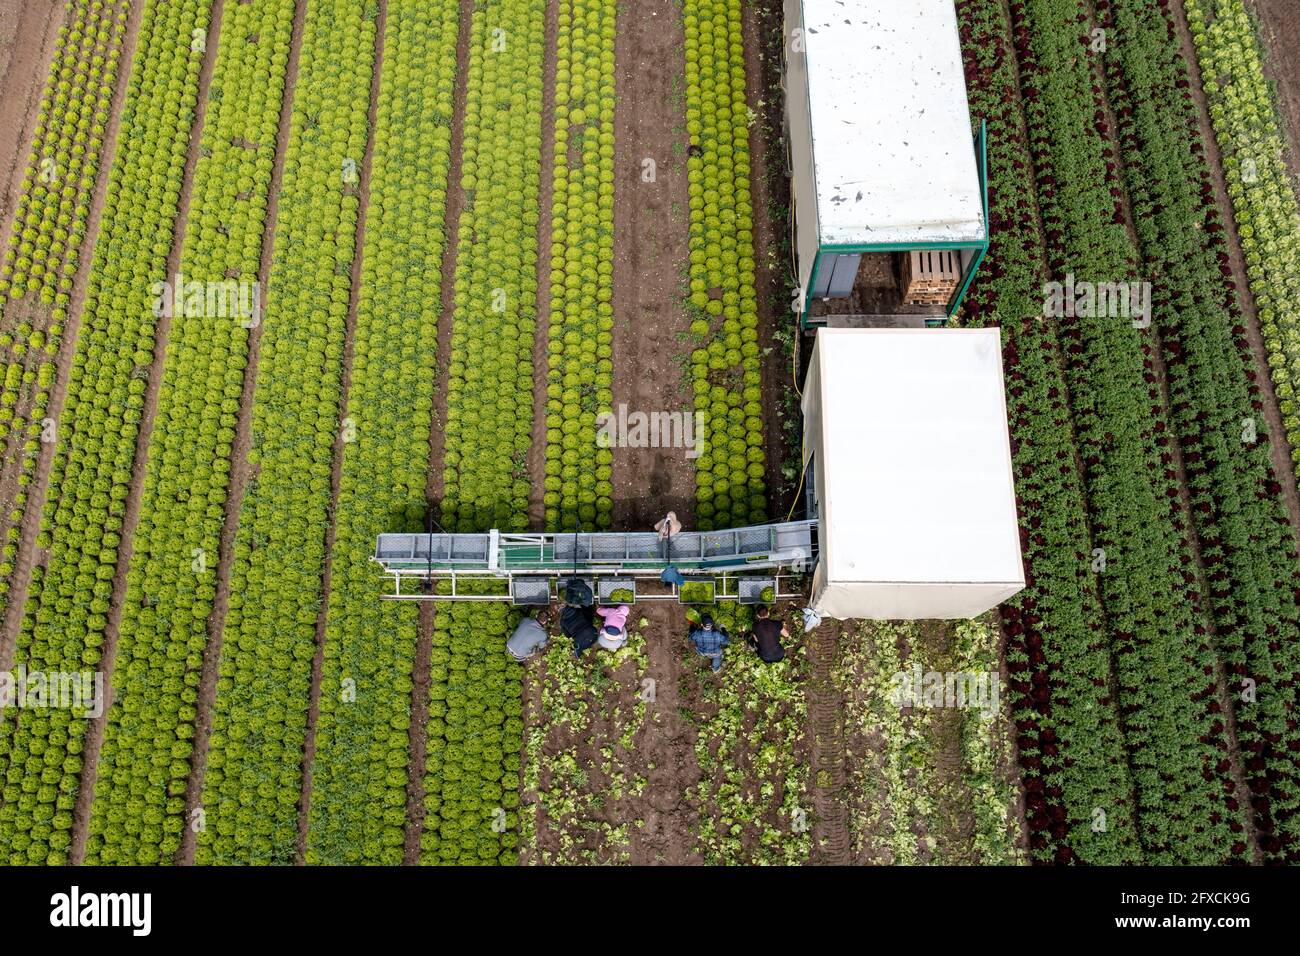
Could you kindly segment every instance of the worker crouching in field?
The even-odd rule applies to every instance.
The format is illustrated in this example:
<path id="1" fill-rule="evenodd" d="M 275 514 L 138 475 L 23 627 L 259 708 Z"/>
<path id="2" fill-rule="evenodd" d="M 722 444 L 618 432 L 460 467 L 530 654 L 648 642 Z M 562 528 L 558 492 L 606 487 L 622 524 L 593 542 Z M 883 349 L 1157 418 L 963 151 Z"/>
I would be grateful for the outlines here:
<path id="1" fill-rule="evenodd" d="M 507 642 L 507 650 L 513 659 L 519 662 L 527 660 L 546 647 L 549 639 L 546 628 L 547 618 L 544 612 L 536 618 L 524 616 Z"/>
<path id="2" fill-rule="evenodd" d="M 573 641 L 573 654 L 575 658 L 581 657 L 582 652 L 594 645 L 598 639 L 598 633 L 592 622 L 592 613 L 589 607 L 576 604 L 567 604 L 561 614 L 561 632 Z"/>
<path id="3" fill-rule="evenodd" d="M 625 604 L 621 604 L 616 607 L 602 607 L 597 609 L 596 613 L 603 619 L 603 623 L 598 640 L 601 647 L 611 651 L 616 651 L 624 645 L 627 639 L 626 621 L 631 609 Z"/>
<path id="4" fill-rule="evenodd" d="M 712 618 L 705 614 L 690 632 L 689 637 L 698 653 L 711 659 L 713 671 L 717 672 L 723 667 L 723 647 L 728 643 L 729 638 L 725 630 L 716 626 Z"/>
<path id="5" fill-rule="evenodd" d="M 778 663 L 785 657 L 781 639 L 790 637 L 789 631 L 782 622 L 772 619 L 770 608 L 766 606 L 759 606 L 755 612 L 756 619 L 751 631 L 746 637 L 746 643 L 755 650 L 760 660 L 766 663 Z"/>

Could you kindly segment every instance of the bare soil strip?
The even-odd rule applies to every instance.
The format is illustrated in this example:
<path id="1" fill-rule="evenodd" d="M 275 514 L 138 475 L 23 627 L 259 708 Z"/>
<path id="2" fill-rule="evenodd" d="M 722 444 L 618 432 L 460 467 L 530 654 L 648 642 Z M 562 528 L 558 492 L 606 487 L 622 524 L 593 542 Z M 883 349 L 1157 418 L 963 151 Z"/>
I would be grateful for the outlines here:
<path id="1" fill-rule="evenodd" d="M 827 865 L 847 865 L 851 863 L 851 840 L 845 791 L 847 785 L 843 709 L 842 702 L 832 676 L 838 648 L 839 629 L 833 621 L 805 635 L 812 672 L 806 688 L 808 700 L 809 732 L 812 774 L 810 783 L 813 815 L 811 863 Z"/>
<path id="2" fill-rule="evenodd" d="M 1300 17 L 1294 0 L 1249 0 L 1246 4 L 1249 11 L 1254 13 L 1265 48 L 1265 68 L 1283 116 L 1283 126 L 1290 145 L 1288 160 L 1293 175 L 1300 181 Z M 1180 5 L 1173 5 L 1179 17 L 1181 27 L 1183 10 Z M 1197 62 L 1193 53 L 1190 63 Z"/>
<path id="3" fill-rule="evenodd" d="M 688 261 L 689 212 L 684 95 L 684 36 L 679 5 L 671 0 L 631 0 L 619 6 L 615 45 L 616 73 L 613 310 L 613 406 L 627 405 L 629 413 L 678 412 L 690 416 L 694 408 L 688 371 L 690 319 L 684 307 Z M 693 520 L 695 491 L 694 465 L 685 448 L 613 448 L 613 527 L 623 530 L 648 530 L 669 509 L 689 528 Z M 643 181 L 646 160 L 654 160 L 654 182 Z"/>
<path id="4" fill-rule="evenodd" d="M 133 538 L 139 519 L 148 447 L 156 415 L 171 321 L 165 311 L 157 320 L 153 360 L 150 369 L 132 469 L 131 491 L 126 503 L 121 539 L 101 660 L 105 686 L 111 689 L 117 641 L 126 587 L 126 574 L 133 550 Z M 209 89 L 216 62 L 224 0 L 213 0 L 204 55 L 200 71 L 195 117 L 191 130 L 171 247 L 167 261 L 166 276 L 178 272 L 182 245 L 188 220 L 194 172 L 198 157 Z M 96 782 L 98 755 L 103 742 L 108 710 L 107 705 L 102 715 L 90 723 L 85 736 L 82 777 L 75 810 L 69 861 L 79 865 L 84 858 L 90 812 Z"/>
<path id="5" fill-rule="evenodd" d="M 56 362 L 56 376 L 51 391 L 45 415 L 55 422 L 60 422 L 67 395 L 69 374 L 76 349 L 93 261 L 93 249 L 99 233 L 111 170 L 114 164 L 124 102 L 133 64 L 143 4 L 133 4 L 130 10 L 101 152 L 94 193 L 90 205 L 86 234 L 79 252 L 78 266 Z M 57 443 L 45 441 L 41 448 L 34 479 L 28 487 L 28 500 L 23 514 L 19 546 L 0 638 L 0 668 L 7 668 L 21 622 L 34 564 L 43 557 L 36 544 L 48 489 L 49 472 Z M 0 498 L 7 512 L 10 498 L 7 486 Z"/>
<path id="6" fill-rule="evenodd" d="M 24 158 L 30 150 L 39 99 L 52 61 L 59 27 L 63 21 L 62 5 L 54 0 L 0 0 L 0 51 L 4 66 L 0 70 L 0 172 L 0 250 L 7 247 L 10 215 L 17 200 L 26 166 Z M 122 72 L 127 72 L 128 58 L 125 49 L 119 65 Z M 138 24 L 138 8 L 133 5 L 132 14 Z M 116 107 L 111 115 L 117 117 Z"/>
<path id="7" fill-rule="evenodd" d="M 362 277 L 365 234 L 369 201 L 374 142 L 381 82 L 381 73 L 389 0 L 378 0 L 374 49 L 374 58 L 367 119 L 367 137 L 359 172 L 358 191 L 359 197 L 354 256 L 350 272 L 350 293 L 343 346 L 341 388 L 338 415 L 340 425 L 332 450 L 330 517 L 325 533 L 324 560 L 319 610 L 315 627 L 315 644 L 301 775 L 301 793 L 298 806 L 298 832 L 296 848 L 296 864 L 304 864 L 309 821 L 312 774 L 321 685 L 321 678 L 336 531 L 334 520 L 338 504 L 344 448 L 343 422 L 347 416 L 355 344 L 354 339 Z"/>
<path id="8" fill-rule="evenodd" d="M 631 633 L 644 639 L 646 660 L 640 672 L 629 661 L 613 667 L 608 653 L 594 648 L 575 664 L 569 661 L 569 639 L 555 635 L 545 658 L 525 664 L 525 735 L 539 730 L 543 737 L 534 772 L 542 792 L 569 791 L 577 809 L 551 820 L 542 794 L 524 787 L 521 797 L 520 815 L 535 814 L 537 826 L 532 842 L 521 845 L 520 864 L 562 864 L 699 865 L 702 861 L 697 849 L 698 805 L 688 796 L 701 779 L 695 752 L 698 681 L 682 667 L 686 651 L 680 612 L 676 604 L 655 603 L 638 606 L 628 624 Z M 552 666 L 579 672 L 576 685 L 569 684 L 562 713 L 545 712 L 543 701 L 547 683 L 558 684 L 550 693 L 565 691 L 565 677 L 550 673 Z M 635 717 L 639 705 L 645 708 L 643 719 Z M 525 755 L 524 776 L 531 770 Z M 652 686 L 650 699 L 641 699 Z"/>
<path id="9" fill-rule="evenodd" d="M 460 0 L 456 82 L 452 120 L 444 220 L 446 236 L 441 269 L 440 310 L 437 328 L 436 366 L 425 495 L 435 512 L 439 511 L 444 486 L 442 469 L 454 306 L 455 277 L 461 216 L 466 199 L 460 185 L 470 36 L 475 0 Z M 418 612 L 417 640 L 413 681 L 410 732 L 411 738 L 407 791 L 407 824 L 403 863 L 413 866 L 419 862 L 425 805 L 424 778 L 427 748 L 427 723 L 430 662 L 434 624 L 434 605 L 430 602 L 420 602 Z"/>
<path id="10" fill-rule="evenodd" d="M 783 470 L 789 456 L 802 460 L 797 438 L 802 429 L 791 361 L 777 341 L 779 335 L 798 336 L 797 319 L 786 306 L 793 281 L 788 237 L 790 210 L 789 181 L 785 174 L 784 113 L 780 50 L 784 41 L 782 4 L 776 0 L 742 5 L 748 103 L 758 116 L 750 132 L 750 176 L 753 212 L 759 342 L 763 351 L 761 360 L 769 518 L 784 519 L 791 511 L 800 478 L 787 478 Z M 798 423 L 792 432 L 786 430 L 786 421 L 792 416 Z"/>
<path id="11" fill-rule="evenodd" d="M 1220 212 L 1227 234 L 1226 244 L 1247 332 L 1258 371 L 1255 380 L 1261 391 L 1275 479 L 1282 487 L 1282 498 L 1288 510 L 1293 534 L 1300 549 L 1300 492 L 1291 456 L 1292 451 L 1279 407 L 1259 320 L 1257 306 L 1249 284 L 1234 208 L 1227 192 L 1220 148 L 1209 119 L 1207 98 L 1197 72 L 1192 72 L 1191 92 L 1196 103 L 1202 138 Z M 1277 28 L 1283 32 L 1289 27 L 1292 40 L 1290 70 L 1291 82 L 1295 100 L 1292 129 L 1300 129 L 1300 22 L 1292 18 L 1278 23 Z M 1190 64 L 1197 64 L 1197 55 L 1183 6 L 1173 3 L 1170 8 L 1179 34 L 1184 60 Z M 1261 0 L 1260 7 L 1274 8 L 1282 5 Z M 1292 157 L 1293 169 L 1300 173 L 1293 148 Z"/>
<path id="12" fill-rule="evenodd" d="M 967 768 L 962 746 L 962 733 L 969 714 L 965 709 L 946 707 L 931 712 L 930 729 L 933 765 L 931 771 L 935 794 L 935 822 L 929 833 L 934 837 L 936 860 L 946 864 L 976 865 L 983 862 L 974 844 L 975 822 L 973 812 L 973 796 L 966 778 Z M 953 669 L 952 650 L 953 634 L 951 621 L 921 621 L 918 649 L 927 668 L 948 671 Z"/>

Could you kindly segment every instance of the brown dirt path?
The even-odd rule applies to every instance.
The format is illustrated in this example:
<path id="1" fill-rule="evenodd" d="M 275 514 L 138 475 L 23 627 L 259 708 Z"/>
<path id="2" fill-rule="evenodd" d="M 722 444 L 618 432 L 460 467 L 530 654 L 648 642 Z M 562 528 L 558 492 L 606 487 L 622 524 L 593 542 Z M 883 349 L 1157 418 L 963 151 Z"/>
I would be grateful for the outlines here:
<path id="1" fill-rule="evenodd" d="M 110 174 L 116 158 L 116 150 L 121 124 L 121 114 L 132 69 L 142 10 L 142 4 L 133 4 L 129 11 L 113 96 L 110 103 L 94 190 L 89 208 L 86 234 L 79 252 L 78 266 L 56 362 L 56 374 L 45 413 L 54 422 L 61 421 L 68 389 L 68 377 L 76 348 L 93 261 L 93 249 L 99 233 Z M 34 564 L 43 556 L 36 544 L 48 489 L 49 472 L 57 442 L 47 442 L 42 445 L 23 514 L 18 551 L 0 635 L 0 667 L 7 667 L 21 622 Z M 17 474 L 6 474 L 4 485 L 0 490 L 0 505 L 7 512 L 12 496 L 11 482 L 16 483 Z M 8 241 L 0 234 L 0 243 Z"/>
<path id="2" fill-rule="evenodd" d="M 1274 88 L 1276 98 L 1283 116 L 1284 135 L 1288 136 L 1289 146 L 1288 161 L 1293 175 L 1300 182 L 1300 10 L 1294 0 L 1248 0 L 1246 6 L 1255 16 L 1261 38 L 1265 45 L 1265 71 Z M 1175 6 L 1180 15 L 1182 8 Z"/>
<path id="3" fill-rule="evenodd" d="M 693 412 L 693 392 L 686 368 L 690 319 L 685 309 L 689 201 L 686 163 L 684 34 L 680 6 L 670 0 L 629 0 L 618 9 L 615 51 L 616 73 L 613 309 L 613 409 L 625 403 L 629 412 Z M 682 448 L 613 448 L 613 528 L 621 530 L 650 530 L 666 511 L 674 510 L 687 529 L 692 525 L 695 492 L 694 463 Z M 643 182 L 644 160 L 655 162 L 655 182 Z"/>
<path id="4" fill-rule="evenodd" d="M 579 665 L 584 675 L 580 693 L 569 695 L 570 714 L 549 714 L 543 711 L 543 687 L 552 679 L 546 658 L 524 665 L 525 735 L 543 733 L 538 779 L 543 790 L 558 787 L 556 775 L 575 776 L 583 782 L 573 790 L 579 819 L 550 820 L 534 792 L 523 788 L 520 814 L 535 813 L 538 825 L 533 844 L 521 846 L 520 863 L 623 863 L 631 865 L 699 865 L 702 861 L 697 849 L 698 808 L 689 795 L 699 782 L 700 770 L 694 751 L 697 732 L 691 716 L 699 709 L 692 695 L 693 680 L 682 669 L 688 652 L 682 634 L 681 608 L 671 603 L 644 603 L 633 608 L 628 631 L 645 639 L 645 669 L 637 674 L 629 661 L 612 669 L 608 652 L 590 650 Z M 626 720 L 651 685 L 653 699 L 645 701 L 645 716 L 628 747 L 619 740 L 627 730 Z M 571 646 L 569 640 L 553 632 L 549 656 L 567 657 Z M 617 776 L 625 787 L 639 780 L 641 788 L 614 796 L 608 789 Z M 615 829 L 625 834 L 626 843 L 612 844 L 607 840 Z M 524 754 L 524 774 L 530 769 Z"/>
<path id="5" fill-rule="evenodd" d="M 17 200 L 26 166 L 25 160 L 34 130 L 37 106 L 53 57 L 58 28 L 63 20 L 62 4 L 54 0 L 0 0 L 0 250 L 7 246 L 10 215 Z M 124 52 L 119 65 L 123 73 L 127 72 L 128 59 Z"/>
<path id="6" fill-rule="evenodd" d="M 839 622 L 830 621 L 806 634 L 803 639 L 808 649 L 811 671 L 807 687 L 810 750 L 812 771 L 810 785 L 813 816 L 811 863 L 825 865 L 847 865 L 851 862 L 852 848 L 847 801 L 845 795 L 847 784 L 844 714 L 840 694 L 835 685 L 833 671 L 838 652 Z"/>
<path id="7" fill-rule="evenodd" d="M 682 634 L 684 623 L 681 607 L 671 602 L 639 605 L 633 612 L 648 621 L 645 632 L 649 659 L 645 675 L 655 681 L 656 699 L 651 708 L 642 745 L 647 766 L 644 816 L 645 826 L 633 835 L 631 863 L 635 864 L 695 865 L 702 862 L 697 847 L 698 810 L 686 797 L 697 786 L 701 772 L 695 752 L 697 730 L 682 714 L 690 706 L 681 688 L 688 650 Z"/>
<path id="8" fill-rule="evenodd" d="M 794 282 L 789 241 L 790 183 L 785 173 L 784 108 L 781 68 L 783 9 L 779 0 L 745 3 L 742 9 L 747 83 L 747 101 L 757 116 L 750 133 L 751 181 L 760 345 L 763 350 L 761 361 L 769 514 L 773 520 L 785 520 L 798 489 L 802 417 L 794 384 L 792 356 L 785 351 L 778 337 L 797 336 L 797 320 L 787 307 Z"/>
<path id="9" fill-rule="evenodd" d="M 101 659 L 105 685 L 110 688 L 125 592 L 126 573 L 133 550 L 133 536 L 138 523 L 142 498 L 148 446 L 156 416 L 171 321 L 165 312 L 157 320 L 153 355 L 133 460 L 131 490 L 126 503 L 117 564 Z M 178 270 L 182 244 L 188 222 L 194 175 L 206 113 L 207 95 L 216 62 L 224 0 L 213 0 L 203 61 L 200 69 L 197 102 L 187 150 L 177 215 L 165 275 L 174 275 Z M 69 861 L 79 865 L 84 858 L 91 804 L 94 792 L 99 751 L 102 745 L 109 707 L 105 707 L 102 715 L 90 723 L 85 736 L 82 777 L 75 810 Z"/>
<path id="10" fill-rule="evenodd" d="M 330 520 L 326 528 L 320 606 L 315 627 L 315 642 L 301 773 L 301 790 L 298 808 L 298 831 L 295 858 L 298 865 L 304 864 L 308 831 L 316 729 L 318 719 L 325 638 L 332 573 L 332 562 L 336 533 L 334 517 L 337 513 L 344 449 L 343 423 L 347 416 L 362 270 L 367 214 L 369 206 L 372 162 L 389 0 L 378 0 L 374 48 L 374 57 L 367 118 L 367 136 L 359 172 L 358 191 L 359 200 L 354 253 L 350 271 L 350 295 L 343 342 L 341 389 L 338 413 L 340 426 L 332 449 Z"/>
<path id="11" fill-rule="evenodd" d="M 425 494 L 438 519 L 444 484 L 443 460 L 454 305 L 455 280 L 460 221 L 466 200 L 460 185 L 471 21 L 475 7 L 474 0 L 461 0 L 459 7 L 459 28 L 456 53 L 457 64 L 444 217 L 446 237 L 441 264 L 440 309 L 437 327 L 436 365 Z M 404 847 L 404 864 L 413 865 L 419 862 L 425 805 L 424 777 L 427 748 L 427 718 L 431 652 L 435 608 L 431 602 L 420 602 L 418 609 L 417 641 L 413 678 L 407 794 L 407 820 Z"/>
<path id="12" fill-rule="evenodd" d="M 261 338 L 265 326 L 260 322 L 249 330 L 248 351 L 231 455 L 231 475 L 225 503 L 216 572 L 216 595 L 207 622 L 208 640 L 204 649 L 196 707 L 194 744 L 186 793 L 186 818 L 200 805 L 217 683 L 219 676 L 225 617 L 229 607 L 231 571 L 243 498 L 250 480 L 256 476 L 256 469 L 249 465 L 248 458 L 251 447 L 251 423 Z M 285 153 L 288 144 L 293 97 L 306 13 L 306 0 L 299 0 L 296 7 L 278 125 L 274 160 L 257 279 L 260 288 L 266 290 L 273 261 L 274 240 Z M 187 825 L 182 834 L 182 844 L 176 855 L 177 864 L 190 865 L 194 862 L 195 834 Z"/>

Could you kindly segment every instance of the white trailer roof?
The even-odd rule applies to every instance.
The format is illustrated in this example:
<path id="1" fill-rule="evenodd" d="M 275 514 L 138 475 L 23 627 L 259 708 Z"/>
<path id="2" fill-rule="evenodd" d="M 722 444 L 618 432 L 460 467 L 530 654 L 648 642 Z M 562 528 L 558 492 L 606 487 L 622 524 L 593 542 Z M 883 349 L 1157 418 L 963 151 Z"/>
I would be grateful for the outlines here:
<path id="1" fill-rule="evenodd" d="M 954 0 L 802 0 L 818 215 L 822 244 L 909 244 L 923 242 L 980 242 L 986 238 L 982 195 L 976 161 Z"/>
<path id="2" fill-rule="evenodd" d="M 881 616 L 924 617 L 974 616 L 1024 587 L 998 329 L 983 330 L 865 329 L 820 329 L 803 403 L 808 432 L 805 453 L 815 455 L 820 558 L 815 588 L 834 595 L 826 609 L 835 617 L 877 617 Z"/>

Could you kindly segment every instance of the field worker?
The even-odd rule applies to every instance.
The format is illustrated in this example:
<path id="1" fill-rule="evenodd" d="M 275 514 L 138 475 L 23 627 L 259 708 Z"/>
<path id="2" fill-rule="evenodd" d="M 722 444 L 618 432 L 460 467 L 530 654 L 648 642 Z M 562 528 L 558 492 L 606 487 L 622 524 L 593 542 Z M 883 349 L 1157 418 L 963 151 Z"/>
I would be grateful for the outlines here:
<path id="1" fill-rule="evenodd" d="M 760 660 L 770 664 L 780 662 L 785 657 L 780 638 L 790 638 L 788 630 L 782 622 L 772 619 L 770 607 L 761 606 L 756 609 L 755 614 L 757 619 L 753 625 L 751 633 L 746 637 L 747 644 L 756 651 Z"/>
<path id="2" fill-rule="evenodd" d="M 531 616 L 524 616 L 507 642 L 507 650 L 514 660 L 521 662 L 528 659 L 546 647 L 549 639 L 544 624 L 538 619 Z"/>
<path id="3" fill-rule="evenodd" d="M 695 648 L 698 653 L 711 659 L 712 663 L 712 669 L 715 673 L 722 668 L 723 660 L 723 648 L 728 642 L 728 636 L 723 629 L 716 627 L 711 617 L 707 615 L 702 615 L 699 624 L 692 629 L 689 635 Z"/>
<path id="4" fill-rule="evenodd" d="M 681 532 L 683 526 L 673 511 L 668 511 L 664 518 L 654 525 L 654 529 L 659 535 L 661 546 L 661 555 L 668 565 L 661 574 L 661 581 L 666 584 L 680 587 L 685 581 L 684 576 L 671 563 L 671 545 L 670 540 L 672 536 Z"/>
<path id="5" fill-rule="evenodd" d="M 592 615 L 589 608 L 574 604 L 567 604 L 561 614 L 561 627 L 562 633 L 573 640 L 573 656 L 578 659 L 583 652 L 597 642 L 598 636 L 592 621 Z"/>
<path id="6" fill-rule="evenodd" d="M 626 626 L 626 621 L 631 609 L 625 604 L 621 604 L 616 607 L 599 607 L 596 612 L 603 620 L 603 625 L 598 640 L 601 647 L 615 652 L 627 641 Z"/>
<path id="7" fill-rule="evenodd" d="M 681 522 L 677 518 L 674 511 L 668 511 L 666 516 L 654 525 L 654 529 L 659 535 L 662 540 L 667 540 L 673 535 L 681 532 L 682 528 Z"/>

